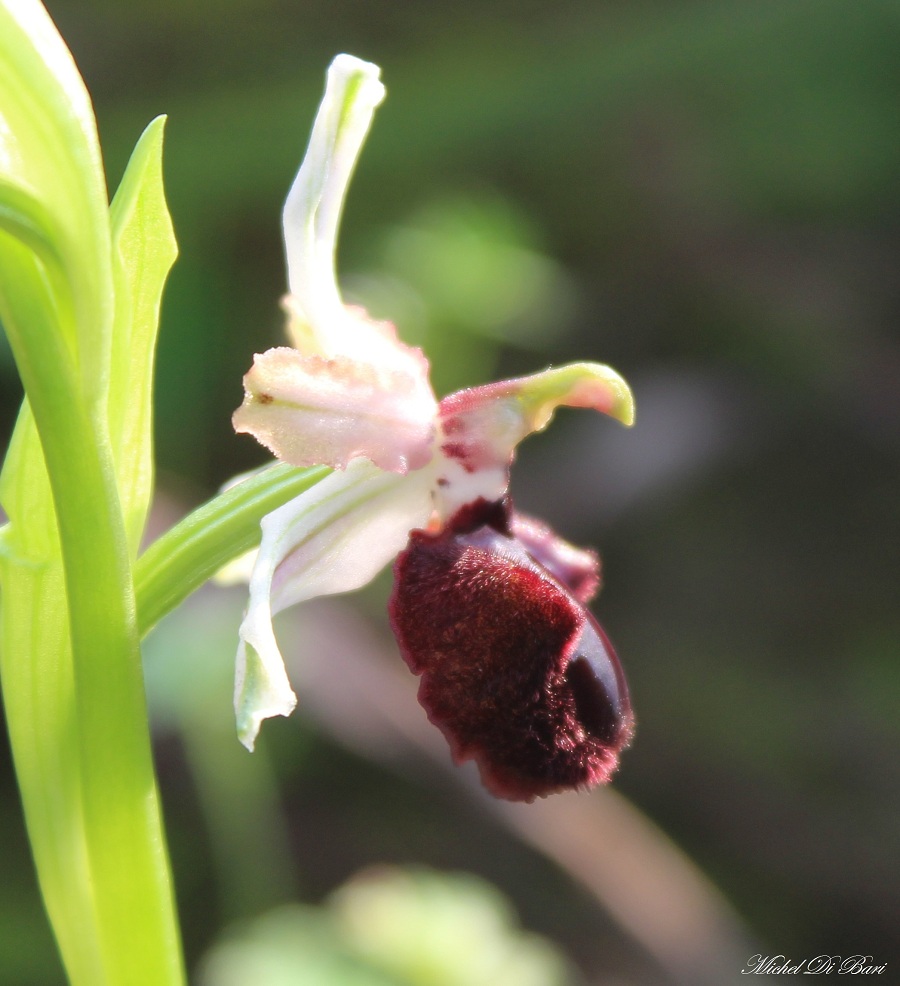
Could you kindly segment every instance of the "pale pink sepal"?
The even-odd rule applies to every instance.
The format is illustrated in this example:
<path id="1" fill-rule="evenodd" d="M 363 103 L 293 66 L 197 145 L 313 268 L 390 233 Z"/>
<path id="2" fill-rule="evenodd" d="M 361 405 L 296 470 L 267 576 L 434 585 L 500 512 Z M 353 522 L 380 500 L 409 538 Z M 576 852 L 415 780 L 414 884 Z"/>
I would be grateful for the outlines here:
<path id="1" fill-rule="evenodd" d="M 272 626 L 272 617 L 287 606 L 317 596 L 349 591 L 368 583 L 406 544 L 410 530 L 427 526 L 432 509 L 429 471 L 400 476 L 382 471 L 365 460 L 357 459 L 343 472 L 333 474 L 262 520 L 262 540 L 250 582 L 250 602 L 240 631 L 235 688 L 235 707 L 239 739 L 251 751 L 263 719 L 278 715 L 289 715 L 296 704 Z"/>
<path id="2" fill-rule="evenodd" d="M 333 358 L 306 355 L 283 346 L 254 357 L 254 365 L 244 378 L 245 400 L 232 419 L 237 432 L 250 433 L 281 460 L 296 466 L 324 464 L 343 470 L 353 458 L 364 457 L 386 471 L 401 473 L 421 468 L 431 459 L 436 403 L 427 378 L 427 361 L 419 352 L 417 361 L 410 356 L 407 370 L 363 362 L 344 356 Z"/>

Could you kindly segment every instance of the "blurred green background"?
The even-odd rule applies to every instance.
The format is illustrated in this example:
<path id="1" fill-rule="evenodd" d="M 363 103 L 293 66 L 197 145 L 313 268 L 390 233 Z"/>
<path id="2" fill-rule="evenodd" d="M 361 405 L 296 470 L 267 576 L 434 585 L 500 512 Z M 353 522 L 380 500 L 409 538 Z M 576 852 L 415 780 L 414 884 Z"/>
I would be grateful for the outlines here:
<path id="1" fill-rule="evenodd" d="M 574 411 L 522 447 L 512 486 L 519 507 L 544 517 L 569 539 L 601 548 L 607 583 L 595 609 L 615 642 L 630 679 L 639 732 L 611 792 L 558 798 L 520 809 L 491 804 L 450 760 L 414 699 L 415 684 L 394 653 L 384 614 L 389 575 L 357 598 L 309 608 L 283 620 L 301 707 L 291 719 L 270 723 L 254 759 L 237 746 L 230 716 L 230 679 L 242 593 L 208 588 L 162 626 L 147 646 L 148 679 L 170 844 L 190 966 L 202 984 L 395 984 L 399 986 L 732 983 L 751 954 L 864 954 L 895 969 L 900 879 L 898 605 L 900 150 L 900 5 L 890 0 L 712 0 L 702 3 L 365 0 L 52 0 L 48 5 L 93 94 L 112 189 L 144 124 L 167 112 L 166 185 L 181 252 L 167 291 L 158 357 L 156 533 L 232 476 L 266 460 L 261 448 L 229 427 L 252 353 L 281 342 L 277 300 L 284 289 L 279 208 L 303 151 L 329 59 L 342 50 L 380 63 L 388 90 L 351 189 L 340 252 L 344 291 L 427 349 L 439 392 L 580 357 L 611 363 L 633 384 L 639 415 L 634 430 Z M 63 980 L 36 889 L 7 747 L 0 760 L 0 984 L 54 986 Z M 0 348 L 0 444 L 8 438 L 21 394 L 8 349 Z"/>

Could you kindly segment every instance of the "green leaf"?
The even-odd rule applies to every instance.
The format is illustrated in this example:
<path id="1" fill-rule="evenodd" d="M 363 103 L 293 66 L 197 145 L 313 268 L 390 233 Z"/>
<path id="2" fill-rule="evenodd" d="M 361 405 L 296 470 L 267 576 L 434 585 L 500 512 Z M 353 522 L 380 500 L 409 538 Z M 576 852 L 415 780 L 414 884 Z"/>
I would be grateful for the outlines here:
<path id="1" fill-rule="evenodd" d="M 112 349 L 108 413 L 120 498 L 131 556 L 135 557 L 149 507 L 153 484 L 152 397 L 154 358 L 161 299 L 165 281 L 178 252 L 163 189 L 162 174 L 162 147 L 165 118 L 160 116 L 146 128 L 136 147 L 110 209 L 116 299 Z"/>
<path id="2" fill-rule="evenodd" d="M 48 479 L 32 415 L 26 401 L 19 417 L 0 480 L 0 500 L 13 521 L 5 527 L 0 560 L 0 665 L 9 734 L 33 854 L 44 902 L 72 983 L 103 983 L 101 939 L 95 917 L 83 813 L 77 724 L 74 715 L 74 681 L 62 563 Z"/>
<path id="3" fill-rule="evenodd" d="M 89 97 L 68 50 L 38 0 L 5 0 L 0 6 L 0 174 L 0 212 L 9 222 L 39 223 L 53 217 L 44 237 L 58 257 L 65 272 L 66 303 L 74 316 L 59 323 L 80 375 L 80 388 L 89 400 L 103 398 L 107 374 L 113 299 L 106 190 L 95 123 Z M 21 207 L 26 200 L 36 206 L 29 211 Z M 63 300 L 57 291 L 56 303 L 62 307 Z"/>
<path id="4" fill-rule="evenodd" d="M 11 523 L 4 537 L 2 618 L 3 690 L 23 799 L 42 890 L 71 982 L 80 986 L 135 982 L 176 984 L 184 980 L 152 763 L 127 548 L 106 428 L 82 397 L 60 324 L 65 314 L 57 305 L 39 261 L 27 246 L 0 232 L 0 316 L 6 326 L 37 428 L 25 427 L 18 437 L 21 447 L 5 464 L 0 492 Z M 85 872 L 77 865 L 56 868 L 53 863 L 71 854 L 78 860 L 83 837 Z M 26 566 L 36 564 L 45 576 L 30 578 Z M 38 469 L 42 449 L 48 482 Z M 47 821 L 56 815 L 72 829 Z M 44 735 L 31 733 L 33 721 Z"/>
<path id="5" fill-rule="evenodd" d="M 11 521 L 3 533 L 0 671 L 16 766 L 42 892 L 72 986 L 104 986 L 122 983 L 180 984 L 184 977 L 153 768 L 136 622 L 130 563 L 149 497 L 149 370 L 126 359 L 133 345 L 137 360 L 151 361 L 159 294 L 173 252 L 159 184 L 159 126 L 139 149 L 115 217 L 116 253 L 114 257 L 105 184 L 89 98 L 68 52 L 37 0 L 0 0 L 0 313 L 28 399 L 0 480 L 0 496 Z M 141 405 L 125 410 L 131 385 L 141 389 Z M 121 475 L 129 526 L 127 532 L 116 484 Z M 123 340 L 113 345 L 113 323 Z"/>

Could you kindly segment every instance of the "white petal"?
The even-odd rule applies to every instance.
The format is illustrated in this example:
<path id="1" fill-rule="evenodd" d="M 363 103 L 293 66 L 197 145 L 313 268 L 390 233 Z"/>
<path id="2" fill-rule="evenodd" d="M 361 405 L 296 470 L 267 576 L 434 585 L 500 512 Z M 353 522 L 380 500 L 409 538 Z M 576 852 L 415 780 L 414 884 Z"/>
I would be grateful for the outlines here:
<path id="1" fill-rule="evenodd" d="M 316 596 L 349 591 L 368 583 L 406 544 L 410 529 L 426 526 L 431 512 L 431 472 L 427 469 L 401 476 L 381 471 L 364 459 L 352 462 L 345 472 L 332 474 L 305 493 L 262 519 L 262 540 L 250 584 L 250 604 L 241 628 L 236 670 L 235 707 L 240 741 L 251 750 L 262 721 L 270 716 L 291 714 L 297 700 L 290 686 L 272 626 L 272 616 L 289 605 Z"/>

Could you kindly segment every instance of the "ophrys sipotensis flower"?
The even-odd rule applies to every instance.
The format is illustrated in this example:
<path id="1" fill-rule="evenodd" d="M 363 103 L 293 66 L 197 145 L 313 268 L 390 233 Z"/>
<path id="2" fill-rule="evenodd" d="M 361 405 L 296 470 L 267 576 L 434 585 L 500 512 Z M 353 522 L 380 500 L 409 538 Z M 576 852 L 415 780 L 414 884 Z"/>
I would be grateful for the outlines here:
<path id="1" fill-rule="evenodd" d="M 425 354 L 400 342 L 394 327 L 342 303 L 334 265 L 338 224 L 347 186 L 375 108 L 385 95 L 377 67 L 342 54 L 332 64 L 308 151 L 284 206 L 284 231 L 290 292 L 284 301 L 290 345 L 258 355 L 244 380 L 245 400 L 233 417 L 237 431 L 250 433 L 283 461 L 298 466 L 329 464 L 336 472 L 263 520 L 261 544 L 250 581 L 250 603 L 240 631 L 235 701 L 240 739 L 251 749 L 263 718 L 289 714 L 296 704 L 273 631 L 273 614 L 304 599 L 359 588 L 396 557 L 390 619 L 405 661 L 422 678 L 419 697 L 431 720 L 445 733 L 456 760 L 475 759 L 486 787 L 499 796 L 520 800 L 607 780 L 632 732 L 632 715 L 623 671 L 605 634 L 584 606 L 599 584 L 598 558 L 566 543 L 545 525 L 516 513 L 508 493 L 509 471 L 518 441 L 548 425 L 558 405 L 592 408 L 632 423 L 632 394 L 616 372 L 597 363 L 575 363 L 437 398 L 432 391 Z"/>

